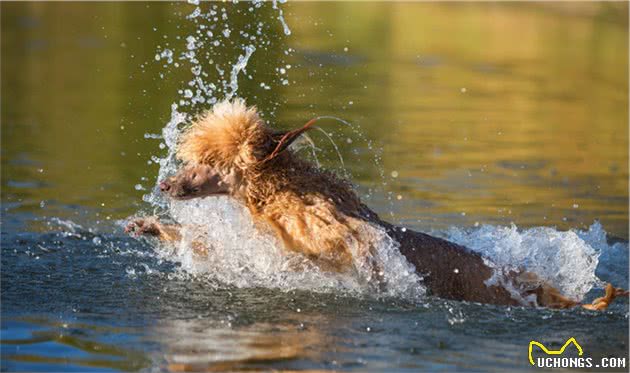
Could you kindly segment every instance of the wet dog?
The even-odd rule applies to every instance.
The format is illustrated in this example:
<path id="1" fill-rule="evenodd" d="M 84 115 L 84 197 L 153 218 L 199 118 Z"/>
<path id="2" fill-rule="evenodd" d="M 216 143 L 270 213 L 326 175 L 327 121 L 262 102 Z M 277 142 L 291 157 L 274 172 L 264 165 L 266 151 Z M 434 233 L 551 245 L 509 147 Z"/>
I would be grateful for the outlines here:
<path id="1" fill-rule="evenodd" d="M 375 274 L 380 272 L 378 265 L 373 259 L 378 243 L 379 232 L 384 231 L 399 244 L 400 253 L 413 265 L 431 294 L 442 298 L 505 305 L 531 305 L 555 308 L 567 308 L 579 305 L 589 309 L 605 309 L 615 297 L 628 294 L 623 290 L 608 285 L 605 296 L 588 305 L 570 299 L 532 273 L 524 271 L 502 271 L 499 281 L 491 281 L 496 271 L 478 254 L 462 246 L 422 233 L 397 227 L 380 219 L 378 215 L 360 201 L 349 182 L 298 157 L 289 147 L 292 143 L 313 126 L 314 120 L 295 130 L 282 132 L 271 130 L 260 118 L 255 108 L 246 106 L 241 99 L 219 102 L 209 111 L 199 117 L 182 135 L 177 147 L 177 156 L 185 166 L 174 176 L 160 183 L 161 191 L 176 199 L 200 198 L 216 195 L 227 195 L 246 206 L 256 222 L 272 229 L 287 249 L 305 255 L 329 270 L 346 271 L 358 259 L 373 267 Z M 128 232 L 151 235 L 169 241 L 180 239 L 177 227 L 162 224 L 154 218 L 133 220 L 127 227 Z M 192 249 L 204 254 L 203 244 L 194 244 Z M 375 275 L 373 281 L 379 281 L 379 275 Z"/>

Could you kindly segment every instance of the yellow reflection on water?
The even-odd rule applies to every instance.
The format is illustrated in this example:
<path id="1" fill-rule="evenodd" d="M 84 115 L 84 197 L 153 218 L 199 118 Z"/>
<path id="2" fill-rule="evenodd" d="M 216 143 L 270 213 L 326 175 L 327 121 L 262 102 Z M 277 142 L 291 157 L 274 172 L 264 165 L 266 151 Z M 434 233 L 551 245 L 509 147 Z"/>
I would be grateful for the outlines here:
<path id="1" fill-rule="evenodd" d="M 583 227 L 600 218 L 607 232 L 628 238 L 628 3 L 334 3 L 285 3 L 285 17 L 293 33 L 286 37 L 271 8 L 265 11 L 266 22 L 275 24 L 267 36 L 276 41 L 267 52 L 260 49 L 252 56 L 249 79 L 241 79 L 241 93 L 284 127 L 301 123 L 315 115 L 335 115 L 360 125 L 366 136 L 383 146 L 383 166 L 392 203 L 376 200 L 371 202 L 382 215 L 394 210 L 396 220 L 425 229 L 486 222 L 524 226 L 554 225 L 564 228 Z M 41 200 L 97 208 L 116 219 L 135 212 L 143 191 L 132 188 L 136 183 L 151 188 L 157 171 L 156 164 L 148 164 L 151 155 L 162 154 L 155 141 L 143 139 L 144 133 L 158 133 L 170 115 L 170 104 L 178 99 L 177 90 L 189 71 L 176 69 L 170 79 L 156 79 L 162 67 L 151 63 L 158 45 L 178 46 L 176 36 L 185 37 L 192 26 L 175 12 L 185 14 L 193 8 L 185 4 L 69 3 L 2 3 L 2 162 L 3 202 L 20 202 L 19 211 L 40 211 Z M 347 166 L 363 187 L 381 184 L 378 168 L 353 155 L 354 145 L 340 144 Z M 259 85 L 273 75 L 281 61 L 291 63 L 290 86 L 274 85 L 268 92 Z M 247 13 L 230 14 L 235 27 L 248 22 Z M 331 150 L 330 144 L 314 135 L 320 148 Z M 216 60 L 232 61 L 234 54 L 216 55 Z M 290 46 L 296 51 L 285 61 L 283 51 Z"/>

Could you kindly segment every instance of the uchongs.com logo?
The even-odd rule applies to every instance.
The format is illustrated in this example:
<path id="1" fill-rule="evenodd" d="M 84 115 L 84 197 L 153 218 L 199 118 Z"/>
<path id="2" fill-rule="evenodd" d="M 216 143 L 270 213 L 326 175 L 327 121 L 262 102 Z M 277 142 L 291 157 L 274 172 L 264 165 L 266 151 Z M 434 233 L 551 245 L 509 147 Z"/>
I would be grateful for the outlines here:
<path id="1" fill-rule="evenodd" d="M 626 358 L 607 357 L 596 360 L 590 357 L 584 357 L 584 350 L 574 337 L 570 337 L 559 350 L 550 350 L 540 342 L 532 340 L 529 344 L 528 352 L 529 362 L 534 366 L 541 368 L 626 368 Z M 576 348 L 578 357 L 573 357 L 563 356 L 566 350 L 572 346 Z M 535 345 L 543 352 L 542 356 L 534 358 L 533 353 Z"/>

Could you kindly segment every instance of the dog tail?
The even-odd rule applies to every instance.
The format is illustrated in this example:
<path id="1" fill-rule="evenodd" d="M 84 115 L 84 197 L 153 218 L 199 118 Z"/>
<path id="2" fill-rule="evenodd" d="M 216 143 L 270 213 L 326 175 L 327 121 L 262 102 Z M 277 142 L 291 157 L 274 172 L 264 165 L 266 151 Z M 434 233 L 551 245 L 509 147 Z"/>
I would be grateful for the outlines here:
<path id="1" fill-rule="evenodd" d="M 597 298 L 590 304 L 582 304 L 581 306 L 586 309 L 591 310 L 599 310 L 597 311 L 605 310 L 612 302 L 615 298 L 620 297 L 629 297 L 630 292 L 621 288 L 617 288 L 613 287 L 613 285 L 609 283 L 605 289 L 605 296 Z"/>

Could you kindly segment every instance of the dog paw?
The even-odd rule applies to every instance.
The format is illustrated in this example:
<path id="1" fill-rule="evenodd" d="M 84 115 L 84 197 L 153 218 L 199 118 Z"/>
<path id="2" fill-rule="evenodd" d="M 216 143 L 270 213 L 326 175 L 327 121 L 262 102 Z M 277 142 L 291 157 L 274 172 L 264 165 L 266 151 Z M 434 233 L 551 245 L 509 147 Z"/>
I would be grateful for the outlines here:
<path id="1" fill-rule="evenodd" d="M 127 233 L 136 236 L 136 237 L 141 235 L 158 236 L 160 235 L 160 230 L 158 224 L 154 222 L 143 219 L 136 219 L 131 221 L 126 225 L 125 229 L 125 233 Z"/>

